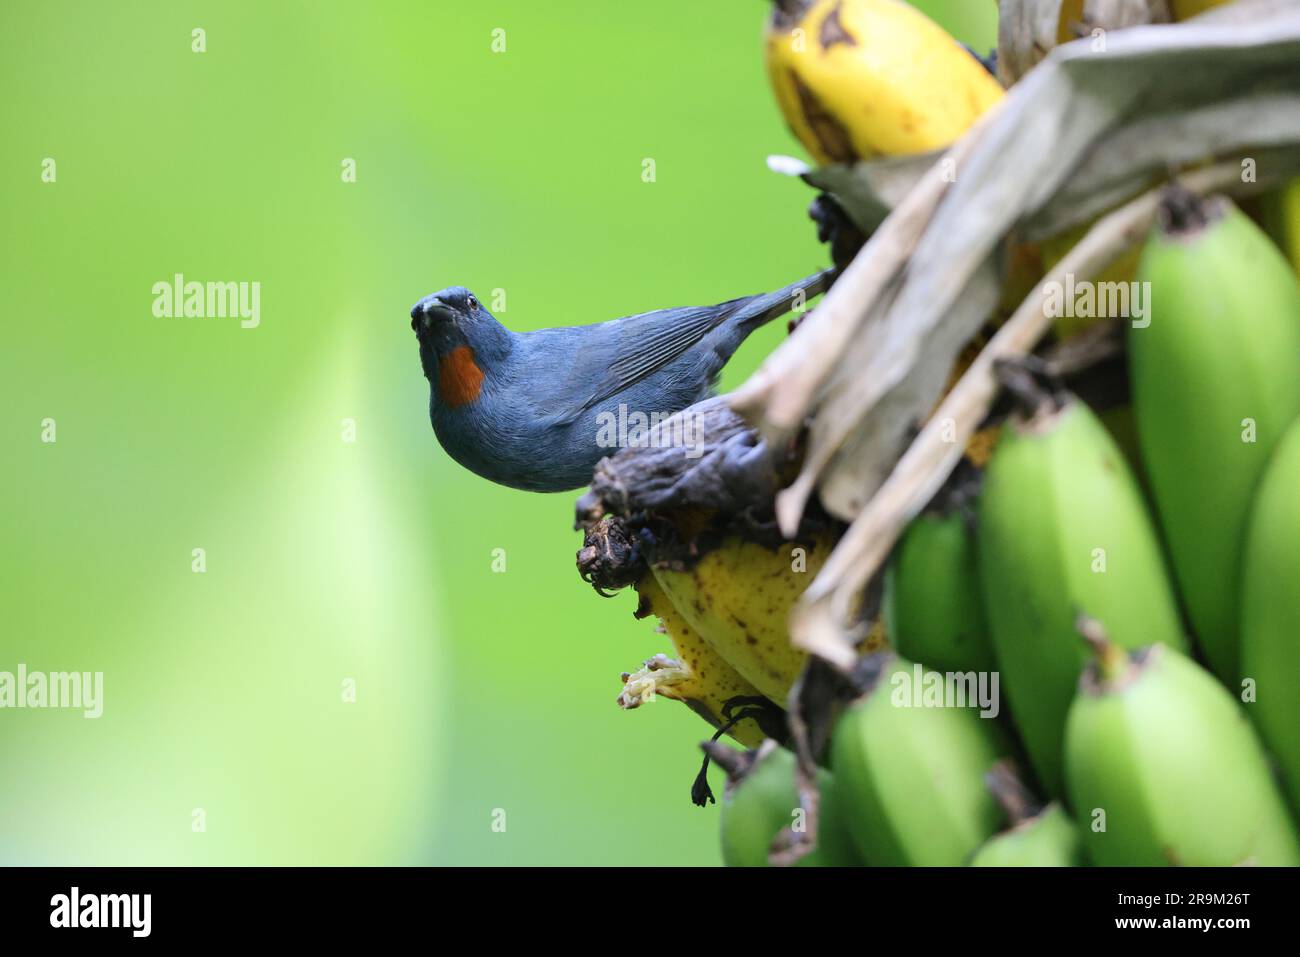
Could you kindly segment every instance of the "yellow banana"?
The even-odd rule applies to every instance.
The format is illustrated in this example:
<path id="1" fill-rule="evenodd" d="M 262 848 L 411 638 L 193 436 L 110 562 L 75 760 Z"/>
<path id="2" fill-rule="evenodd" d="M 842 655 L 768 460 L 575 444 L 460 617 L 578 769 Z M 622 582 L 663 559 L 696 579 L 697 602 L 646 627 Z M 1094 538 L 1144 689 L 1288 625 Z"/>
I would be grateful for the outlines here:
<path id="1" fill-rule="evenodd" d="M 641 599 L 636 616 L 656 615 L 660 621 L 659 630 L 668 636 L 678 656 L 674 659 L 662 654 L 649 659 L 637 672 L 623 675 L 624 687 L 617 702 L 625 709 L 633 709 L 659 695 L 684 703 L 716 728 L 724 728 L 729 718 L 728 703 L 752 702 L 761 697 L 760 692 L 737 673 L 689 625 L 663 592 L 652 575 L 645 575 L 636 587 Z M 743 718 L 728 729 L 728 734 L 746 747 L 756 747 L 766 736 L 753 718 Z"/>
<path id="2" fill-rule="evenodd" d="M 784 708 L 790 687 L 805 663 L 806 653 L 791 646 L 788 633 L 788 616 L 793 605 L 821 567 L 833 546 L 831 535 L 823 534 L 807 545 L 790 543 L 776 549 L 730 536 L 687 569 L 652 565 L 655 578 L 689 625 L 735 670 L 763 694 Z"/>
<path id="3" fill-rule="evenodd" d="M 795 135 L 819 164 L 844 163 L 871 157 L 920 153 L 949 146 L 1004 95 L 1000 85 L 969 52 L 933 21 L 902 0 L 777 0 L 766 38 L 766 65 L 779 107 Z"/>

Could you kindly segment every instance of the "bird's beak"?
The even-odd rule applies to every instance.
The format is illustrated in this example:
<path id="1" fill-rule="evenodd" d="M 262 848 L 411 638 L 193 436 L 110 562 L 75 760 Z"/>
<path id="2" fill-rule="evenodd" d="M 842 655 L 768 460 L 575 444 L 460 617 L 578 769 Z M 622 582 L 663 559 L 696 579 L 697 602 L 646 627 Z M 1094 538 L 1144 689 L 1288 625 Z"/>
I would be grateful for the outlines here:
<path id="1" fill-rule="evenodd" d="M 452 308 L 435 295 L 429 295 L 418 301 L 411 309 L 412 328 L 417 330 L 420 325 L 426 328 L 430 327 L 436 319 L 442 316 L 450 316 L 453 312 Z"/>

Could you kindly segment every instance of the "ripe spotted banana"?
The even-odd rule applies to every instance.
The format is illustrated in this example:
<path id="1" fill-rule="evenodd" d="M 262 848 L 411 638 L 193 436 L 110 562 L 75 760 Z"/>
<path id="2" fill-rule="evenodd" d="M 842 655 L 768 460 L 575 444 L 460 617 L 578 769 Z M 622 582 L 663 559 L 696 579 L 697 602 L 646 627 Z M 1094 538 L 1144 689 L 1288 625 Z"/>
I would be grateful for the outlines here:
<path id="1" fill-rule="evenodd" d="M 1139 278 L 1150 283 L 1151 321 L 1148 327 L 1128 330 L 1130 368 L 1140 444 L 1175 573 L 1195 633 L 1212 669 L 1232 687 L 1239 679 L 1239 591 L 1241 553 L 1248 511 L 1260 476 L 1284 429 L 1300 412 L 1300 286 L 1278 251 L 1259 228 L 1225 198 L 1203 201 L 1182 192 L 1170 193 L 1144 251 Z"/>
<path id="2" fill-rule="evenodd" d="M 789 543 L 776 548 L 730 536 L 686 568 L 652 564 L 653 575 L 688 625 L 761 694 L 785 708 L 790 687 L 806 662 L 806 653 L 791 646 L 787 625 L 791 608 L 821 567 L 833 547 L 833 537 L 826 532 L 807 544 Z M 872 642 L 872 648 L 883 642 L 879 632 Z"/>
<path id="3" fill-rule="evenodd" d="M 1178 652 L 1157 645 L 1129 653 L 1102 639 L 1097 642 L 1099 660 L 1088 667 L 1070 711 L 1066 739 L 1066 760 L 1071 806 L 1083 824 L 1083 838 L 1089 858 L 1098 866 L 1229 866 L 1233 865 L 1294 866 L 1300 863 L 1300 849 L 1284 801 L 1270 773 L 1265 754 L 1239 705 L 1210 674 Z"/>
<path id="4" fill-rule="evenodd" d="M 1043 788 L 1053 797 L 1063 794 L 1062 744 L 1067 711 L 1087 655 L 1075 629 L 1076 616 L 1083 612 L 1104 622 L 1118 643 L 1129 648 L 1161 641 L 1182 650 L 1186 645 L 1160 545 L 1135 480 L 1118 447 L 1088 406 L 1070 398 L 1060 410 L 1042 412 L 1026 421 L 1013 421 L 1006 429 L 987 471 L 979 509 L 978 562 L 986 613 L 1009 706 Z"/>
<path id="5" fill-rule="evenodd" d="M 676 653 L 675 659 L 660 654 L 646 661 L 643 668 L 634 673 L 623 675 L 624 687 L 617 701 L 625 709 L 633 709 L 659 695 L 684 703 L 717 729 L 726 726 L 736 707 L 754 703 L 761 694 L 720 657 L 717 652 L 694 631 L 664 594 L 653 577 L 646 574 L 636 587 L 641 599 L 638 617 L 654 614 L 660 619 L 660 630 L 670 638 Z M 756 747 L 766 736 L 754 718 L 745 717 L 730 726 L 727 733 L 746 747 Z"/>
<path id="6" fill-rule="evenodd" d="M 913 521 L 899 543 L 885 574 L 883 606 L 886 632 L 893 647 L 904 657 L 939 671 L 992 671 L 997 667 L 984 618 L 983 604 L 976 575 L 974 537 L 963 514 L 956 510 L 949 515 L 923 514 Z"/>
<path id="7" fill-rule="evenodd" d="M 731 867 L 763 867 L 769 865 L 769 855 L 774 839 L 783 829 L 797 825 L 802 810 L 795 784 L 795 757 L 769 740 L 745 761 L 747 765 L 739 776 L 730 778 L 721 803 L 721 844 L 724 863 Z M 798 861 L 798 866 L 861 866 L 860 861 L 847 833 L 841 810 L 827 795 L 831 775 L 823 770 L 817 776 L 824 797 L 820 808 L 816 848 Z"/>
<path id="8" fill-rule="evenodd" d="M 876 156 L 920 153 L 949 146 L 1004 95 L 1001 86 L 967 50 L 930 19 L 903 0 L 777 0 L 766 38 L 766 67 L 780 108 L 794 134 L 820 164 L 845 163 Z"/>
<path id="9" fill-rule="evenodd" d="M 1300 812 L 1300 702 L 1295 691 L 1300 685 L 1300 569 L 1300 421 L 1295 422 L 1281 440 L 1260 483 L 1246 540 L 1242 584 L 1242 673 L 1254 682 L 1254 701 L 1246 705 L 1262 737 L 1276 759 L 1294 809 Z"/>
<path id="10" fill-rule="evenodd" d="M 984 784 L 984 775 L 1006 749 L 995 724 L 967 708 L 926 706 L 917 701 L 919 690 L 904 700 L 902 686 L 915 680 L 913 664 L 884 651 L 875 657 L 880 668 L 873 685 L 841 718 L 834 731 L 831 752 L 832 780 L 828 787 L 848 823 L 849 831 L 865 863 L 875 866 L 959 866 L 998 828 L 1002 813 Z"/>

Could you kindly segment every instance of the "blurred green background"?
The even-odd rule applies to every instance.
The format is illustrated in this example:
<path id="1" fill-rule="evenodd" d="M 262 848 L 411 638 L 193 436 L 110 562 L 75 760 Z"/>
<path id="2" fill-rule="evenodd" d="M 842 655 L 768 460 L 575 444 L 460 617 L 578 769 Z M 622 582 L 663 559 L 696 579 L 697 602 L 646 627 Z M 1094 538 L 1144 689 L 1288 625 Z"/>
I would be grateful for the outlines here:
<path id="1" fill-rule="evenodd" d="M 632 594 L 601 600 L 575 574 L 571 494 L 540 496 L 493 486 L 456 467 L 434 442 L 408 309 L 419 296 L 451 284 L 508 294 L 502 321 L 516 329 L 588 322 L 658 307 L 711 302 L 777 287 L 825 263 L 805 211 L 811 191 L 764 168 L 767 153 L 803 153 L 780 121 L 761 65 L 762 1 L 649 3 L 50 2 L 3 5 L 0 26 L 5 128 L 0 160 L 1 327 L 0 669 L 104 671 L 104 713 L 0 710 L 0 863 L 717 864 L 717 808 L 696 810 L 687 799 L 706 725 L 668 700 L 627 714 L 615 706 L 619 673 L 667 646 L 649 622 L 634 622 Z M 151 286 L 180 272 L 189 280 L 261 282 L 261 326 L 242 330 L 237 319 L 154 318 Z M 963 41 L 985 50 L 994 44 L 994 3 L 917 2 Z M 784 334 L 776 322 L 752 339 L 726 370 L 724 388 L 738 384 Z M 192 52 L 192 29 L 206 30 L 206 53 Z M 642 159 L 655 159 L 657 182 L 642 182 Z M 55 419 L 57 442 L 41 442 L 43 419 Z M 194 548 L 206 550 L 206 573 L 191 570 Z M 491 51 L 493 29 L 505 30 L 506 52 Z M 356 160 L 356 183 L 341 181 L 346 158 Z M 55 160 L 56 182 L 42 182 L 44 159 Z M 506 571 L 493 572 L 493 549 L 505 549 Z"/>

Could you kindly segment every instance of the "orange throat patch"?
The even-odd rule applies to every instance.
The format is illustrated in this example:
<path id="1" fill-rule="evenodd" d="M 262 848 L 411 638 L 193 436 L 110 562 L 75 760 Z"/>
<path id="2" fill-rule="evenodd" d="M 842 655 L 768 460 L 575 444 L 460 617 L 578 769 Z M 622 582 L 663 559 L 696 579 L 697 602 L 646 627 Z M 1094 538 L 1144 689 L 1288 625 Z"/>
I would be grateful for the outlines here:
<path id="1" fill-rule="evenodd" d="M 473 349 L 468 346 L 462 345 L 454 348 L 439 361 L 439 394 L 443 402 L 452 407 L 462 406 L 477 399 L 480 393 L 484 374 L 475 361 Z"/>

